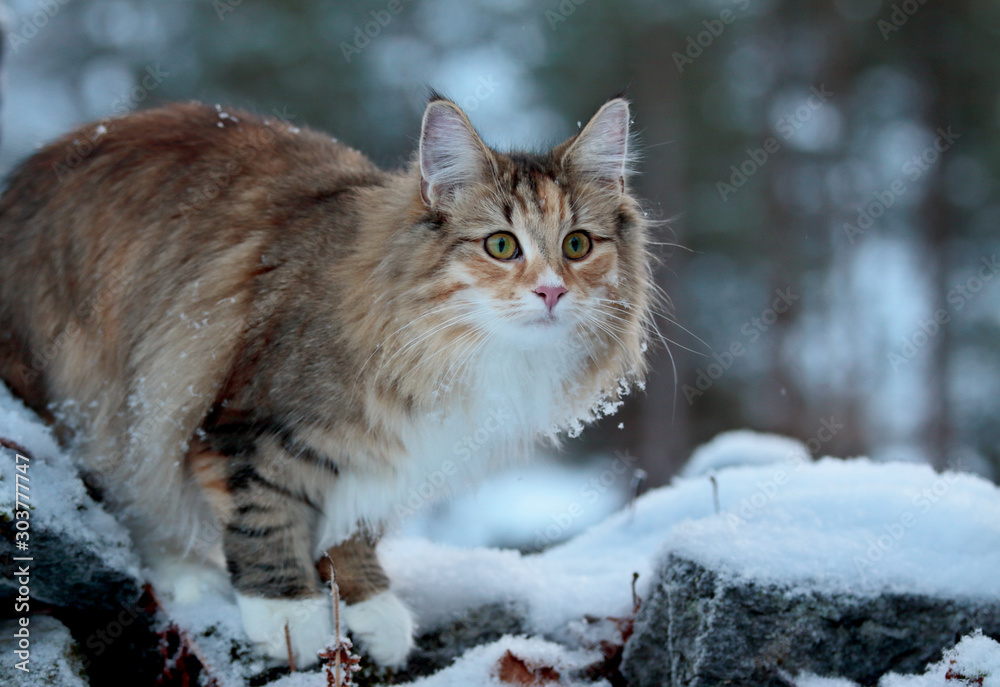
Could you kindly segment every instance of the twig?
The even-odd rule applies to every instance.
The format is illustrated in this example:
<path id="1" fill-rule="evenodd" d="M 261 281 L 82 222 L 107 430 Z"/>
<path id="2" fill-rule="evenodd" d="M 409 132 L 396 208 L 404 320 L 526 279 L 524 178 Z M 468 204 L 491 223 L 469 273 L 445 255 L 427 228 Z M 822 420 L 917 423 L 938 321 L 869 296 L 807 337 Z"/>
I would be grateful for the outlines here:
<path id="1" fill-rule="evenodd" d="M 289 624 L 286 622 L 284 627 L 290 672 L 294 673 L 296 670 L 290 635 Z"/>
<path id="2" fill-rule="evenodd" d="M 631 585 L 633 603 L 634 609 L 634 613 L 637 613 L 640 607 L 641 602 L 641 598 L 637 595 L 636 588 L 636 584 L 640 576 L 638 572 L 633 572 L 632 584 Z"/>
<path id="3" fill-rule="evenodd" d="M 219 687 L 219 683 L 212 665 L 196 643 L 191 638 L 188 632 L 177 625 L 171 618 L 159 600 L 151 585 L 145 584 L 144 591 L 148 593 L 152 602 L 153 612 L 159 611 L 163 613 L 169 622 L 169 627 L 160 635 L 166 641 L 166 634 L 172 630 L 176 632 L 180 645 L 178 659 L 182 658 L 185 651 L 194 657 L 203 670 L 202 680 L 207 687 Z M 185 673 L 182 678 L 187 681 L 188 677 Z M 160 651 L 166 652 L 166 645 Z M 165 661 L 168 656 L 164 655 Z"/>
<path id="4" fill-rule="evenodd" d="M 4 437 L 0 437 L 0 445 L 6 448 L 21 454 L 28 458 L 29 460 L 34 461 L 34 456 L 28 449 L 18 443 Z"/>
<path id="5" fill-rule="evenodd" d="M 713 497 L 714 510 L 715 514 L 719 514 L 720 510 L 719 496 L 718 483 L 714 475 L 710 475 L 709 479 L 712 485 Z"/>
<path id="6" fill-rule="evenodd" d="M 327 552 L 326 556 L 330 562 L 330 586 L 333 608 L 334 632 L 334 642 L 320 657 L 326 661 L 327 687 L 348 687 L 352 684 L 354 672 L 360 670 L 360 658 L 352 653 L 353 645 L 349 639 L 342 636 L 340 630 L 339 607 L 340 597 L 339 586 L 336 581 L 336 569 L 332 558 Z"/>

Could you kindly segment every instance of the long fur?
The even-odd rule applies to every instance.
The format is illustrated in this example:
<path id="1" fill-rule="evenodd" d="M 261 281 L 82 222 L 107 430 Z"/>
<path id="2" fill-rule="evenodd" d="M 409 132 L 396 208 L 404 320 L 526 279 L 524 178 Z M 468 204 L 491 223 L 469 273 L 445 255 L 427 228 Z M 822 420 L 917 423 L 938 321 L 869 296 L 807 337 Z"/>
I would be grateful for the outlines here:
<path id="1" fill-rule="evenodd" d="M 643 356 L 652 295 L 645 219 L 628 187 L 628 105 L 612 100 L 582 133 L 545 154 L 499 153 L 483 145 L 458 107 L 437 99 L 429 107 L 446 107 L 444 133 L 468 132 L 457 145 L 438 135 L 403 171 L 383 172 L 356 151 L 318 132 L 242 112 L 225 112 L 192 102 L 136 113 L 103 127 L 85 126 L 39 151 L 15 171 L 0 205 L 0 375 L 36 407 L 52 409 L 75 433 L 83 465 L 97 474 L 145 549 L 220 560 L 219 531 L 235 511 L 230 465 L 247 451 L 280 451 L 263 438 L 280 436 L 286 459 L 272 461 L 273 474 L 322 513 L 311 540 L 315 556 L 366 526 L 373 528 L 527 453 L 536 439 L 573 431 L 611 409 L 645 372 Z M 540 302 L 532 290 L 545 275 L 556 275 L 568 288 L 560 321 L 551 327 L 526 325 L 524 315 Z M 522 244 L 523 260 L 502 264 L 482 250 L 485 235 L 512 230 Z M 562 237 L 572 229 L 590 232 L 593 254 L 571 264 L 560 255 Z M 422 154 L 426 164 L 461 160 L 435 176 L 420 167 Z M 233 449 L 227 436 L 248 444 Z"/>

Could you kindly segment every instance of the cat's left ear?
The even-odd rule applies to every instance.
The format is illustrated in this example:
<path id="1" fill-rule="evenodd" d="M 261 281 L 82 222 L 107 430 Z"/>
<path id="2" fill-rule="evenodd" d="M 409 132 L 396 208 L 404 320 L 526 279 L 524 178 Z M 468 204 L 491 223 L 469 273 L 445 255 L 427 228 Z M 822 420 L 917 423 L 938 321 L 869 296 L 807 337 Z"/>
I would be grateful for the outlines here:
<path id="1" fill-rule="evenodd" d="M 481 140 L 463 111 L 454 103 L 445 99 L 435 99 L 428 103 L 423 119 L 419 150 L 419 160 L 421 183 L 421 196 L 426 205 L 436 208 L 453 197 L 465 186 L 485 181 L 489 173 L 491 153 Z"/>
<path id="2" fill-rule="evenodd" d="M 603 105 L 571 143 L 561 158 L 562 166 L 566 169 L 609 185 L 623 192 L 629 172 L 629 129 L 630 111 L 628 101 L 623 98 L 614 98 Z"/>

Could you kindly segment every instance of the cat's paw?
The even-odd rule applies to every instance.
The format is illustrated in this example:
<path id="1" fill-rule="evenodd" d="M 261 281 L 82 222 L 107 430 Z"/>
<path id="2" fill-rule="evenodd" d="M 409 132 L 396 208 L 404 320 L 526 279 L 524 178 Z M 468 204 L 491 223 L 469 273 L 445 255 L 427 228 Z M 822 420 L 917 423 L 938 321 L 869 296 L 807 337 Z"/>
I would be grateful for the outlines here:
<path id="1" fill-rule="evenodd" d="M 297 667 L 308 667 L 319 662 L 318 656 L 333 640 L 331 599 L 323 594 L 302 599 L 279 599 L 248 596 L 237 593 L 237 600 L 246 634 L 259 652 L 276 661 L 288 663 L 288 644 L 285 632 L 286 623 L 289 631 L 291 649 Z"/>
<path id="2" fill-rule="evenodd" d="M 354 638 L 360 643 L 365 652 L 381 666 L 394 667 L 403 665 L 413 645 L 414 624 L 411 613 L 395 594 L 389 591 L 385 591 L 364 601 L 343 607 L 341 617 Z"/>
<path id="3" fill-rule="evenodd" d="M 232 593 L 229 577 L 224 571 L 210 564 L 178 558 L 164 557 L 151 561 L 149 575 L 151 584 L 156 592 L 180 604 L 191 604 L 196 602 L 205 594 L 218 594 L 227 595 Z"/>

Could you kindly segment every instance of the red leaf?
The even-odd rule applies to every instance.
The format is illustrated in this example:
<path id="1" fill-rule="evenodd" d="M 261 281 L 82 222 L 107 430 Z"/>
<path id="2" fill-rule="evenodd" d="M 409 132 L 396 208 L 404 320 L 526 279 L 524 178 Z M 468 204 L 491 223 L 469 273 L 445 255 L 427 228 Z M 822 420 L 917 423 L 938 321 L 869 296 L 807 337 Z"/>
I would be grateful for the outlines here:
<path id="1" fill-rule="evenodd" d="M 543 685 L 559 682 L 560 674 L 552 666 L 536 665 L 530 664 L 523 659 L 514 655 L 508 650 L 497 663 L 497 675 L 500 680 L 509 684 L 526 686 Z"/>

